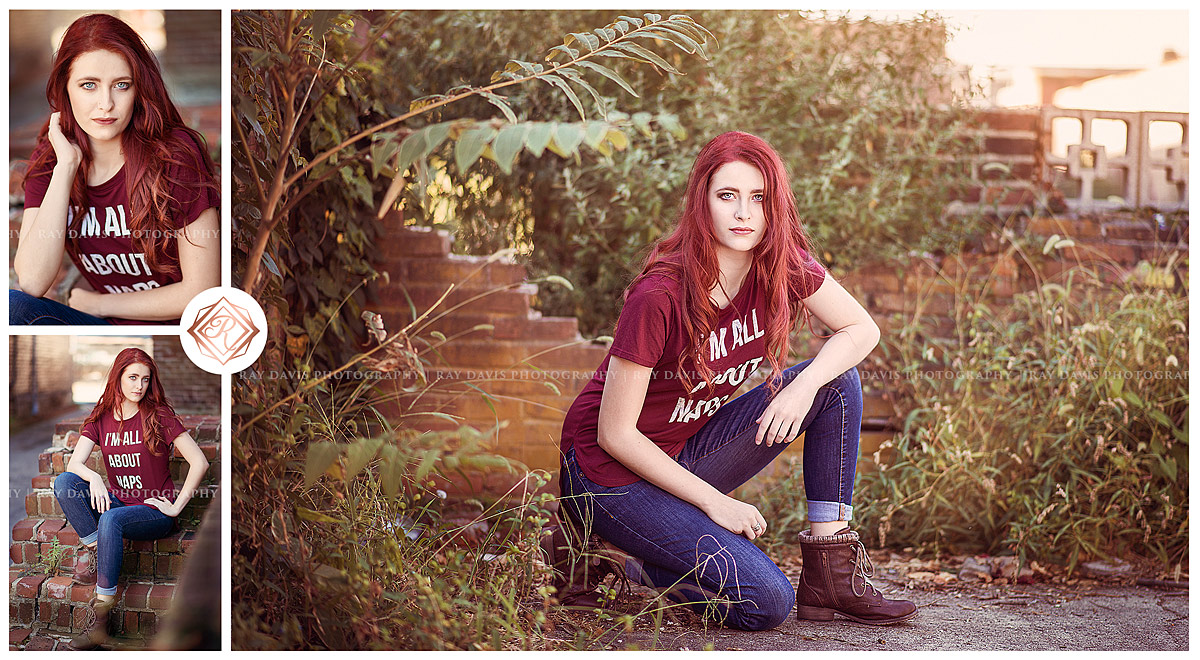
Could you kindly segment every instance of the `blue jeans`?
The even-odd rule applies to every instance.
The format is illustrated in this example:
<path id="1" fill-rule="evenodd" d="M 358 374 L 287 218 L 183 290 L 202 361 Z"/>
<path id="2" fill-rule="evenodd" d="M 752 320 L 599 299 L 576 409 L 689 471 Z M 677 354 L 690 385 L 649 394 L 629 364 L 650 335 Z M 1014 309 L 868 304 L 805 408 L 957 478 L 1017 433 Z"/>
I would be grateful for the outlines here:
<path id="1" fill-rule="evenodd" d="M 123 557 L 123 539 L 142 540 L 156 540 L 170 535 L 174 529 L 175 519 L 148 505 L 126 505 L 110 492 L 111 508 L 100 515 L 92 505 L 88 481 L 73 473 L 65 471 L 54 480 L 55 495 L 68 521 L 80 538 L 81 546 L 97 542 L 97 595 L 115 595 Z"/>
<path id="2" fill-rule="evenodd" d="M 796 595 L 789 579 L 753 542 L 716 524 L 702 510 L 644 480 L 620 487 L 604 487 L 589 480 L 578 466 L 573 448 L 564 454 L 562 475 L 563 507 L 575 521 L 643 562 L 640 581 L 665 592 L 670 599 L 719 618 L 727 626 L 751 631 L 775 628 L 790 616 Z M 804 419 L 803 478 L 810 522 L 849 521 L 852 516 L 851 497 L 855 474 L 862 415 L 862 389 L 857 370 L 853 368 L 821 387 Z M 726 494 L 750 479 L 790 445 L 755 445 L 756 420 L 770 401 L 765 383 L 725 405 L 685 446 L 675 461 Z M 812 361 L 806 361 L 782 373 L 784 387 Z"/>
<path id="3" fill-rule="evenodd" d="M 53 300 L 34 297 L 17 289 L 10 289 L 10 326 L 25 325 L 109 325 L 112 323 L 107 319 L 90 315 Z"/>

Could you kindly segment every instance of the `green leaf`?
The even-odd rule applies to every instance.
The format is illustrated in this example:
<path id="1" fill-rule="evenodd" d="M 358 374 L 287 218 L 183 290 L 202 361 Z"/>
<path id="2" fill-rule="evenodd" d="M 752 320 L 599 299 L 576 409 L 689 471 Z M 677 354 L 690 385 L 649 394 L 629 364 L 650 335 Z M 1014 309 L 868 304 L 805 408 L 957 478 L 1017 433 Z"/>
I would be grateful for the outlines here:
<path id="1" fill-rule="evenodd" d="M 678 70 L 657 54 L 638 44 L 629 42 L 620 42 L 612 45 L 612 48 L 622 51 L 631 55 L 636 59 L 650 63 L 668 72 L 679 75 L 683 75 Z"/>
<path id="2" fill-rule="evenodd" d="M 525 146 L 535 157 L 540 157 L 549 143 L 554 132 L 556 124 L 552 122 L 537 122 L 531 124 L 525 139 Z"/>
<path id="3" fill-rule="evenodd" d="M 504 96 L 491 92 L 480 92 L 481 96 L 490 103 L 500 109 L 508 121 L 514 124 L 518 121 L 516 116 Z"/>
<path id="4" fill-rule="evenodd" d="M 439 454 L 436 450 L 427 450 L 423 455 L 415 473 L 415 480 L 419 482 L 423 480 L 427 476 Z"/>
<path id="5" fill-rule="evenodd" d="M 656 13 L 644 13 L 643 15 L 646 19 L 648 23 L 656 23 L 662 20 L 660 15 Z"/>
<path id="6" fill-rule="evenodd" d="M 302 519 L 315 522 L 334 523 L 347 523 L 345 519 L 333 517 L 326 514 L 303 507 L 297 505 L 296 510 L 297 516 Z"/>
<path id="7" fill-rule="evenodd" d="M 690 54 L 697 53 L 706 60 L 710 58 L 703 45 L 699 43 L 689 36 L 679 31 L 674 30 L 662 25 L 657 25 L 647 31 L 659 34 L 673 43 L 682 50 Z"/>
<path id="8" fill-rule="evenodd" d="M 460 173 L 465 174 L 468 170 L 482 154 L 485 148 L 497 133 L 496 129 L 490 126 L 482 126 L 467 130 L 457 139 L 455 147 L 455 163 Z"/>
<path id="9" fill-rule="evenodd" d="M 552 60 L 557 53 L 561 53 L 567 56 L 568 59 L 575 59 L 579 56 L 579 52 L 577 49 L 571 48 L 566 44 L 552 47 L 546 58 L 548 60 Z"/>
<path id="10" fill-rule="evenodd" d="M 627 148 L 629 144 L 629 140 L 625 133 L 617 129 L 610 129 L 606 136 L 607 141 L 613 145 L 618 150 L 623 150 Z"/>
<path id="11" fill-rule="evenodd" d="M 630 118 L 636 128 L 647 137 L 652 136 L 651 123 L 653 116 L 648 112 L 637 112 Z"/>
<path id="12" fill-rule="evenodd" d="M 396 171 L 398 176 L 403 174 L 407 168 L 415 162 L 426 157 L 444 141 L 449 134 L 449 130 L 454 122 L 447 122 L 424 127 L 409 135 L 400 145 L 397 156 Z"/>
<path id="13" fill-rule="evenodd" d="M 574 65 L 585 68 L 596 72 L 615 82 L 619 85 L 627 92 L 633 96 L 640 98 L 634 89 L 615 72 L 607 67 L 588 61 L 580 61 Z"/>
<path id="14" fill-rule="evenodd" d="M 601 113 L 605 111 L 605 101 L 599 94 L 577 71 L 568 68 L 560 69 L 559 74 L 568 80 L 580 86 L 589 93 L 595 102 L 598 109 Z"/>
<path id="15" fill-rule="evenodd" d="M 606 28 L 596 28 L 593 32 L 606 42 L 610 42 L 617 37 L 617 33 L 613 29 L 605 27 Z"/>
<path id="16" fill-rule="evenodd" d="M 600 45 L 600 41 L 598 37 L 589 33 L 571 33 L 569 34 L 587 48 L 589 52 L 596 50 Z"/>
<path id="17" fill-rule="evenodd" d="M 604 122 L 588 122 L 583 142 L 593 149 L 598 149 L 600 144 L 603 142 L 609 131 L 609 125 Z"/>
<path id="18" fill-rule="evenodd" d="M 625 21 L 633 25 L 637 28 L 641 28 L 644 24 L 644 20 L 640 18 L 622 15 L 618 17 L 618 20 Z"/>
<path id="19" fill-rule="evenodd" d="M 310 488 L 338 457 L 341 449 L 338 444 L 330 442 L 320 442 L 309 445 L 305 465 L 305 488 Z"/>
<path id="20" fill-rule="evenodd" d="M 406 462 L 395 445 L 386 444 L 382 447 L 381 456 L 380 477 L 381 485 L 384 495 L 389 498 L 395 497 L 399 491 L 400 485 L 407 466 Z"/>
<path id="21" fill-rule="evenodd" d="M 551 150 L 563 157 L 576 154 L 579 146 L 583 142 L 584 132 L 583 125 L 576 123 L 565 123 L 563 124 L 558 124 L 554 133 L 554 139 L 550 146 Z"/>
<path id="22" fill-rule="evenodd" d="M 523 145 L 530 128 L 530 124 L 518 124 L 502 128 L 493 142 L 492 147 L 496 157 L 496 161 L 502 170 L 507 174 L 511 173 L 513 164 Z"/>
<path id="23" fill-rule="evenodd" d="M 678 139 L 686 139 L 687 135 L 686 131 L 675 116 L 670 114 L 664 114 L 657 117 L 657 122 L 661 127 L 665 129 Z"/>
<path id="24" fill-rule="evenodd" d="M 577 96 L 567 83 L 567 82 L 557 75 L 546 75 L 539 78 L 557 87 L 563 91 L 579 113 L 581 120 L 586 118 L 583 108 Z"/>
<path id="25" fill-rule="evenodd" d="M 347 458 L 345 466 L 345 480 L 350 481 L 374 458 L 383 442 L 382 438 L 363 438 L 352 444 L 347 451 Z"/>
<path id="26" fill-rule="evenodd" d="M 624 35 L 628 31 L 629 27 L 628 21 L 622 20 L 617 20 L 612 26 L 620 35 Z"/>
<path id="27" fill-rule="evenodd" d="M 399 143 L 395 132 L 387 132 L 376 134 L 372 139 L 371 154 L 372 166 L 372 178 L 378 177 L 381 170 L 391 159 L 395 154 L 399 148 Z"/>

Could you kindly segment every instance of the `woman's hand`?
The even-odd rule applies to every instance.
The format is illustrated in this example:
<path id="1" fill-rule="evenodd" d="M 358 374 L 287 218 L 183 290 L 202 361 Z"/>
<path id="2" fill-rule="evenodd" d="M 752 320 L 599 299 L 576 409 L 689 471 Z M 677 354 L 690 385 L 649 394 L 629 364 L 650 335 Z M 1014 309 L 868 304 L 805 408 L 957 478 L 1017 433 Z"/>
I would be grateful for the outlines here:
<path id="1" fill-rule="evenodd" d="M 48 137 L 57 159 L 57 163 L 65 166 L 76 167 L 82 162 L 83 156 L 81 148 L 73 142 L 61 131 L 61 112 L 53 112 L 50 118 L 48 132 Z"/>
<path id="2" fill-rule="evenodd" d="M 109 494 L 101 478 L 97 474 L 97 478 L 89 480 L 89 493 L 92 506 L 97 512 L 102 514 L 111 508 L 111 502 L 109 498 Z"/>
<path id="3" fill-rule="evenodd" d="M 736 534 L 745 535 L 748 539 L 753 540 L 766 532 L 766 521 L 756 507 L 728 496 L 723 496 L 703 511 L 715 522 L 724 528 Z"/>
<path id="4" fill-rule="evenodd" d="M 762 444 L 764 438 L 768 447 L 777 442 L 784 443 L 790 442 L 798 436 L 804 419 L 811 408 L 817 392 L 794 381 L 780 390 L 767 406 L 762 414 L 756 421 L 759 425 L 755 440 L 756 444 Z"/>
<path id="5" fill-rule="evenodd" d="M 150 505 L 166 515 L 173 518 L 179 515 L 181 508 L 174 503 L 164 498 L 156 497 L 144 499 L 144 504 Z"/>

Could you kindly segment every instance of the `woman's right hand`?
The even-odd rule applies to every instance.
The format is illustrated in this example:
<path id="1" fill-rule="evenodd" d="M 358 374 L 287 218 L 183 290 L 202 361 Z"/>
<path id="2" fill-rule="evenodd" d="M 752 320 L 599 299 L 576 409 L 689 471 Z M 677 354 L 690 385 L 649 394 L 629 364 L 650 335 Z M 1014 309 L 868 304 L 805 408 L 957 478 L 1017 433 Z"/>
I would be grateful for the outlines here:
<path id="1" fill-rule="evenodd" d="M 736 534 L 741 534 L 752 540 L 764 534 L 766 530 L 766 523 L 765 519 L 755 506 L 728 496 L 724 496 L 706 509 L 705 513 L 715 522 L 724 528 Z"/>
<path id="2" fill-rule="evenodd" d="M 81 148 L 67 137 L 63 132 L 61 126 L 61 112 L 55 112 L 50 116 L 48 135 L 51 144 L 59 164 L 75 167 L 81 163 L 83 156 Z"/>
<path id="3" fill-rule="evenodd" d="M 89 489 L 92 506 L 97 512 L 102 514 L 110 508 L 111 503 L 109 498 L 109 494 L 103 482 L 103 479 L 97 475 L 97 477 L 89 481 Z"/>

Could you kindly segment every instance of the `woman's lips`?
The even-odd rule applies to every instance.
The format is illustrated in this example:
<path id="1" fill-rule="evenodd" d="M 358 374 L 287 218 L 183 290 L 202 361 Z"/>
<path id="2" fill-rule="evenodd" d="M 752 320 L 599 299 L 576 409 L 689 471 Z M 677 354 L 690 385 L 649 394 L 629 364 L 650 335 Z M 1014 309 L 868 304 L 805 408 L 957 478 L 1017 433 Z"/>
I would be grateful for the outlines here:
<path id="1" fill-rule="evenodd" d="M 748 228 L 734 228 L 730 230 L 736 234 L 743 235 L 747 235 L 753 233 L 753 230 Z"/>
<path id="2" fill-rule="evenodd" d="M 93 122 L 104 125 L 109 125 L 115 123 L 117 120 L 117 118 L 107 118 L 103 119 L 93 119 Z"/>

